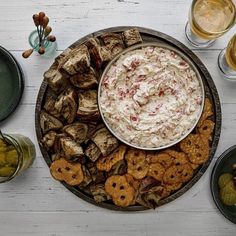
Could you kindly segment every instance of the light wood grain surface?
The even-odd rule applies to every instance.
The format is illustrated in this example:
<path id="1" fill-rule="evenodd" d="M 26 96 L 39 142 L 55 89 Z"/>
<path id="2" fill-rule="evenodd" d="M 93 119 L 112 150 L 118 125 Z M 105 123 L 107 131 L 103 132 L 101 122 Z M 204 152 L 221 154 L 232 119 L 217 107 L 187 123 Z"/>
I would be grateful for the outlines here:
<path id="1" fill-rule="evenodd" d="M 195 186 L 182 196 L 173 202 L 157 209 L 144 212 L 130 213 L 122 213 L 105 210 L 89 204 L 78 198 L 63 187 L 60 183 L 53 180 L 38 148 L 34 126 L 34 111 L 37 93 L 42 80 L 42 75 L 52 62 L 54 58 L 44 58 L 35 54 L 26 60 L 21 57 L 22 50 L 28 49 L 27 37 L 34 28 L 31 18 L 32 14 L 43 10 L 49 15 L 51 27 L 58 40 L 58 54 L 72 43 L 83 36 L 97 30 L 108 27 L 124 25 L 136 25 L 151 28 L 173 36 L 191 48 L 187 43 L 184 34 L 184 27 L 187 20 L 191 0 L 75 0 L 42 0 L 38 1 L 28 0 L 0 0 L 0 45 L 10 50 L 22 66 L 25 76 L 25 89 L 23 99 L 14 114 L 0 126 L 5 133 L 20 133 L 30 137 L 36 145 L 37 151 L 37 157 L 32 167 L 19 177 L 8 183 L 0 184 L 0 235 L 62 236 L 67 235 L 125 235 L 129 236 L 166 235 L 175 236 L 182 235 L 193 236 L 203 235 L 236 236 L 236 226 L 224 218 L 216 208 L 212 199 L 209 188 L 210 174 L 216 159 L 226 149 L 236 143 L 236 83 L 231 83 L 224 80 L 217 67 L 217 57 L 221 49 L 225 47 L 229 39 L 235 32 L 235 27 L 221 38 L 210 48 L 206 50 L 194 50 L 209 70 L 217 87 L 221 100 L 223 115 L 222 134 L 216 156 L 206 173 Z"/>

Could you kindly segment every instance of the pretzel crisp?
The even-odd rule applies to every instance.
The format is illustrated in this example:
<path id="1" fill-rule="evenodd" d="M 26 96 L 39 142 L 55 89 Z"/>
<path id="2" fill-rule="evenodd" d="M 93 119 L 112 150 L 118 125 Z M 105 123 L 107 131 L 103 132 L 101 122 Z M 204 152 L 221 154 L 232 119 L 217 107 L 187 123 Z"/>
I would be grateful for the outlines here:
<path id="1" fill-rule="evenodd" d="M 110 171 L 113 165 L 114 165 L 121 160 L 125 159 L 124 158 L 124 155 L 127 147 L 124 145 L 120 145 L 119 147 L 110 154 L 109 155 L 104 157 L 105 156 L 100 157 L 96 163 L 97 169 L 101 171 L 106 171 L 106 172 Z"/>
<path id="2" fill-rule="evenodd" d="M 209 120 L 204 120 L 206 121 L 203 121 L 201 126 L 197 129 L 200 134 L 204 136 L 208 139 L 211 140 L 212 138 L 211 136 L 214 129 L 215 123 L 213 121 Z"/>
<path id="3" fill-rule="evenodd" d="M 68 184 L 74 186 L 74 185 L 78 185 L 83 182 L 84 178 L 84 175 L 80 163 L 73 164 L 67 161 L 66 159 L 62 158 L 61 159 L 54 161 L 51 165 L 50 170 L 52 175 L 55 179 L 60 181 L 64 181 Z"/>
<path id="4" fill-rule="evenodd" d="M 201 117 L 197 125 L 197 127 L 198 127 L 202 126 L 203 122 L 211 116 L 213 115 L 212 106 L 212 105 L 209 99 L 207 98 L 206 97 L 205 102 L 203 112 Z"/>
<path id="5" fill-rule="evenodd" d="M 181 182 L 186 182 L 192 178 L 193 174 L 193 170 L 190 164 L 187 163 L 187 164 L 177 166 L 178 174 L 180 176 Z"/>
<path id="6" fill-rule="evenodd" d="M 165 172 L 163 178 L 163 182 L 166 184 L 171 185 L 176 184 L 181 182 L 181 177 L 179 173 L 178 174 L 178 170 L 177 166 L 172 166 L 168 168 Z"/>
<path id="7" fill-rule="evenodd" d="M 173 159 L 168 153 L 162 152 L 160 153 L 151 153 L 147 154 L 147 158 L 149 163 L 151 164 L 152 163 L 159 163 L 166 169 L 172 165 L 173 163 Z"/>
<path id="8" fill-rule="evenodd" d="M 193 169 L 192 169 L 190 164 L 183 164 L 185 165 L 172 166 L 166 170 L 165 175 L 164 173 L 163 180 L 165 184 L 171 185 L 179 183 L 187 182 L 188 180 L 192 178 L 193 174 Z"/>
<path id="9" fill-rule="evenodd" d="M 125 176 L 127 181 L 131 187 L 133 187 L 135 191 L 135 196 L 131 204 L 129 205 L 134 205 L 136 202 L 137 197 L 139 190 L 138 192 L 140 184 L 140 180 L 135 179 L 132 175 L 128 174 L 123 175 Z"/>
<path id="10" fill-rule="evenodd" d="M 146 152 L 144 151 L 131 148 L 131 150 L 130 148 L 125 156 L 125 158 L 127 162 L 128 170 L 128 174 L 131 174 L 134 178 L 138 179 L 142 179 L 143 178 L 147 175 L 149 168 L 148 161 L 147 163 L 146 156 Z"/>
<path id="11" fill-rule="evenodd" d="M 117 206 L 126 207 L 130 205 L 134 202 L 135 192 L 134 188 L 129 184 L 125 176 L 115 175 L 108 178 L 105 183 L 105 191 L 111 196 L 113 201 Z"/>
<path id="12" fill-rule="evenodd" d="M 189 162 L 187 157 L 185 153 L 183 152 L 178 152 L 174 150 L 168 149 L 164 151 L 166 152 L 164 153 L 166 153 L 172 157 L 172 164 L 177 165 L 181 165 L 185 164 Z"/>
<path id="13" fill-rule="evenodd" d="M 208 142 L 206 142 L 202 136 L 198 134 L 190 134 L 189 136 L 182 141 L 180 143 L 180 147 L 182 151 L 186 153 L 191 163 L 196 164 L 202 164 L 208 160 L 209 156 L 209 146 Z"/>
<path id="14" fill-rule="evenodd" d="M 140 183 L 140 181 L 133 178 L 133 176 L 129 174 L 125 174 L 126 179 L 127 181 L 130 185 L 131 186 L 136 190 L 134 191 L 137 191 L 139 187 Z"/>
<path id="15" fill-rule="evenodd" d="M 163 180 L 163 176 L 165 172 L 165 169 L 161 164 L 157 162 L 158 163 L 154 163 L 150 164 L 149 168 L 148 175 L 151 176 L 157 180 L 161 181 Z"/>

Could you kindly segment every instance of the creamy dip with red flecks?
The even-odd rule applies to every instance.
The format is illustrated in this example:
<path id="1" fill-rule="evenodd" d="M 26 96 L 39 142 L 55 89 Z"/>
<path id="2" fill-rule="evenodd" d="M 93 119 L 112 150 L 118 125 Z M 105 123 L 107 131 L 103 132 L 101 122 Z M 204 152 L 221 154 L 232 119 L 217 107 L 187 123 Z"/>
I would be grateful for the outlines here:
<path id="1" fill-rule="evenodd" d="M 133 145 L 145 148 L 154 148 L 168 145 L 184 136 L 193 127 L 200 115 L 203 100 L 203 96 L 201 86 L 196 74 L 188 63 L 172 50 L 154 46 L 149 46 L 142 48 L 133 50 L 123 55 L 115 62 L 110 67 L 103 78 L 100 89 L 100 109 L 107 124 L 116 135 L 125 141 Z"/>

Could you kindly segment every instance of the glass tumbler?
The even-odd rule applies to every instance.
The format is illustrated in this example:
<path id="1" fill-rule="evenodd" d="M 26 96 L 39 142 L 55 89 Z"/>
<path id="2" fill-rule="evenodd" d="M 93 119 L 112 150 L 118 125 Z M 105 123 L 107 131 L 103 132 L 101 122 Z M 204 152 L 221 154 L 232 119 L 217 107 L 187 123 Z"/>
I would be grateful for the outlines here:
<path id="1" fill-rule="evenodd" d="M 236 81 L 236 33 L 231 39 L 228 44 L 226 48 L 222 50 L 218 57 L 218 65 L 222 73 L 224 74 L 225 78 L 231 81 Z"/>
<path id="2" fill-rule="evenodd" d="M 235 24 L 236 14 L 236 10 L 234 2 L 231 0 L 193 0 L 190 9 L 189 16 L 189 20 L 186 25 L 185 29 L 185 33 L 189 43 L 198 48 L 206 48 L 211 46 L 215 41 L 218 38 L 228 31 Z"/>

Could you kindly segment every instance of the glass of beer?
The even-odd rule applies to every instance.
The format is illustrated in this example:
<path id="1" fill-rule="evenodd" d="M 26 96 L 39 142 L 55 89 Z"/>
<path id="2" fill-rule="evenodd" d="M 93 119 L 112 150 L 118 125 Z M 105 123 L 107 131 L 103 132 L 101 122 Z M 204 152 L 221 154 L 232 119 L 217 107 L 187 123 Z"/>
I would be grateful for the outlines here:
<path id="1" fill-rule="evenodd" d="M 186 25 L 185 30 L 186 36 L 189 42 L 194 46 L 200 48 L 206 48 L 212 45 L 218 37 L 222 36 L 225 33 L 235 24 L 236 14 L 236 10 L 234 2 L 231 0 L 193 0 L 190 10 L 189 16 L 189 20 Z"/>
<path id="2" fill-rule="evenodd" d="M 218 57 L 218 64 L 221 71 L 227 79 L 236 81 L 236 33 L 231 39 L 228 44 L 226 48 L 222 50 Z"/>

